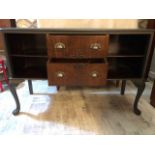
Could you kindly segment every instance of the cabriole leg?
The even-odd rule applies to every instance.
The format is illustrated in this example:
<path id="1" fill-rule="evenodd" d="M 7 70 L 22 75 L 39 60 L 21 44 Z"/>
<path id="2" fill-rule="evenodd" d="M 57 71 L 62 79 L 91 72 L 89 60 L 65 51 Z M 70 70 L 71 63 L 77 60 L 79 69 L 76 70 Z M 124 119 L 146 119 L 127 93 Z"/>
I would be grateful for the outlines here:
<path id="1" fill-rule="evenodd" d="M 140 115 L 141 113 L 141 112 L 138 108 L 138 103 L 141 96 L 145 88 L 145 82 L 134 82 L 134 83 L 138 89 L 137 92 L 136 98 L 135 99 L 133 108 L 134 112 L 136 115 Z"/>
<path id="2" fill-rule="evenodd" d="M 9 87 L 12 94 L 15 100 L 16 106 L 15 110 L 12 112 L 14 115 L 18 115 L 20 111 L 20 104 L 17 94 L 15 86 L 12 84 L 11 83 Z"/>

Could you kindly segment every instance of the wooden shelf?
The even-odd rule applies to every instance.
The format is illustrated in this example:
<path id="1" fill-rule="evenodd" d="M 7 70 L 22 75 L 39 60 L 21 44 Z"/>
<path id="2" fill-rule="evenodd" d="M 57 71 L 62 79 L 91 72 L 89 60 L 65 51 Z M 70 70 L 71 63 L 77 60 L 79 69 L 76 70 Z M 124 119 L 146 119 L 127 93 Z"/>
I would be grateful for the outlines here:
<path id="1" fill-rule="evenodd" d="M 110 57 L 113 58 L 141 58 L 146 56 L 143 55 L 108 55 L 109 59 Z"/>
<path id="2" fill-rule="evenodd" d="M 31 59 L 31 57 L 38 58 L 48 58 L 48 56 L 46 55 L 24 55 L 14 54 L 9 55 L 12 57 L 24 57 L 22 58 L 26 57 L 30 57 Z"/>

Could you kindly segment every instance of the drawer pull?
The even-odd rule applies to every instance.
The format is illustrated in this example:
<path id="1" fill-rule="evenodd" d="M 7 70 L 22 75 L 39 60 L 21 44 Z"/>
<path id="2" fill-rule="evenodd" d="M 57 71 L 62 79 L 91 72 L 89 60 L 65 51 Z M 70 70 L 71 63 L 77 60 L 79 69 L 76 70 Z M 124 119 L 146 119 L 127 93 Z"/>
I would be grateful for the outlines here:
<path id="1" fill-rule="evenodd" d="M 65 44 L 61 42 L 59 42 L 55 44 L 54 48 L 59 49 L 64 49 L 65 48 Z"/>
<path id="2" fill-rule="evenodd" d="M 101 44 L 97 43 L 94 43 L 90 45 L 90 48 L 94 50 L 102 49 L 101 48 Z"/>
<path id="3" fill-rule="evenodd" d="M 98 77 L 98 73 L 97 72 L 93 72 L 92 71 L 91 76 L 94 78 Z"/>
<path id="4" fill-rule="evenodd" d="M 56 75 L 58 78 L 63 78 L 64 76 L 64 72 L 57 72 Z"/>

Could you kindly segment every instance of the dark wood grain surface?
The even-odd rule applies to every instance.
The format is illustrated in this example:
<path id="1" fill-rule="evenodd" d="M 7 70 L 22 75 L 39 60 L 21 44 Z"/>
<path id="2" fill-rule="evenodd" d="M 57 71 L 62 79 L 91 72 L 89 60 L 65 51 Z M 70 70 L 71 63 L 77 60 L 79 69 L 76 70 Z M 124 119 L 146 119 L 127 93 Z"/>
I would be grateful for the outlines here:
<path id="1" fill-rule="evenodd" d="M 47 35 L 47 36 L 48 56 L 52 58 L 52 57 L 55 58 L 101 58 L 105 57 L 108 53 L 109 37 L 108 35 L 69 35 Z M 58 43 L 61 43 L 66 47 L 59 49 L 54 46 Z M 90 48 L 94 45 L 96 44 L 100 46 L 100 48 L 96 49 L 94 49 Z"/>
<path id="2" fill-rule="evenodd" d="M 62 85 L 67 86 L 71 85 L 76 86 L 84 86 L 82 85 L 91 86 L 104 86 L 106 83 L 108 67 L 108 64 L 106 63 L 54 63 L 50 62 L 47 64 L 48 72 L 48 77 L 49 85 Z M 60 73 L 64 75 L 62 77 L 58 77 L 59 72 Z"/>

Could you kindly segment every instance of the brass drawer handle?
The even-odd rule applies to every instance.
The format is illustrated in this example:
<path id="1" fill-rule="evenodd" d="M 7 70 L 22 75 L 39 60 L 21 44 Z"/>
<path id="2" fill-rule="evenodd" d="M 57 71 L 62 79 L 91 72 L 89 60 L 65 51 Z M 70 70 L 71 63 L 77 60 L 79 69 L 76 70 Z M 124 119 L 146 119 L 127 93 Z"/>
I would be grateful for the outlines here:
<path id="1" fill-rule="evenodd" d="M 95 71 L 91 73 L 91 75 L 93 78 L 97 78 L 98 77 L 98 73 Z"/>
<path id="2" fill-rule="evenodd" d="M 102 49 L 101 48 L 101 44 L 97 43 L 94 43 L 90 45 L 90 48 L 94 50 Z"/>
<path id="3" fill-rule="evenodd" d="M 65 48 L 65 44 L 61 42 L 59 42 L 55 44 L 54 48 L 59 49 L 64 49 Z"/>
<path id="4" fill-rule="evenodd" d="M 63 78 L 64 76 L 64 72 L 57 72 L 56 75 L 58 78 Z"/>

